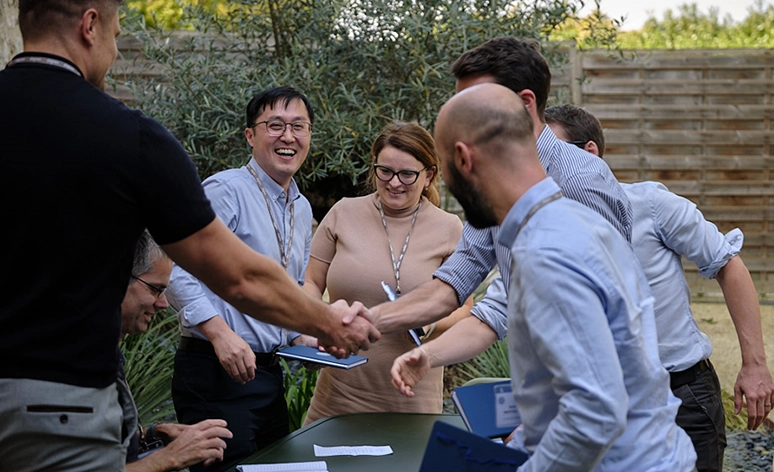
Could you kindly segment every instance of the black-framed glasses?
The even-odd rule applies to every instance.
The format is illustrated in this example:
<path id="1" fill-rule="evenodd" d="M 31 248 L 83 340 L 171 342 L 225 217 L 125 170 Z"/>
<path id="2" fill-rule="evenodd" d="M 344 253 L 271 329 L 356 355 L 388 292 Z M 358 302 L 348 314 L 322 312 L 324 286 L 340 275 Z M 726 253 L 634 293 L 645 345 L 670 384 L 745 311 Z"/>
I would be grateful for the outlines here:
<path id="1" fill-rule="evenodd" d="M 151 284 L 136 276 L 132 275 L 130 277 L 142 283 L 150 289 L 152 294 L 159 300 L 163 294 L 164 295 L 166 291 L 166 288 L 162 288 L 155 285 Z"/>
<path id="2" fill-rule="evenodd" d="M 584 149 L 587 142 L 588 141 L 564 141 L 570 144 L 574 145 L 582 149 Z"/>
<path id="3" fill-rule="evenodd" d="M 267 132 L 270 136 L 280 136 L 284 133 L 286 128 L 290 125 L 292 134 L 297 137 L 306 137 L 311 133 L 312 127 L 312 123 L 300 121 L 289 122 L 287 123 L 281 120 L 267 120 L 265 121 L 256 122 L 252 127 L 254 127 L 260 124 L 265 124 Z"/>
<path id="4" fill-rule="evenodd" d="M 400 182 L 405 185 L 412 185 L 417 181 L 421 172 L 433 167 L 435 166 L 428 166 L 418 171 L 403 169 L 405 170 L 396 171 L 386 166 L 378 164 L 373 165 L 376 177 L 383 182 L 390 182 L 396 174 Z"/>

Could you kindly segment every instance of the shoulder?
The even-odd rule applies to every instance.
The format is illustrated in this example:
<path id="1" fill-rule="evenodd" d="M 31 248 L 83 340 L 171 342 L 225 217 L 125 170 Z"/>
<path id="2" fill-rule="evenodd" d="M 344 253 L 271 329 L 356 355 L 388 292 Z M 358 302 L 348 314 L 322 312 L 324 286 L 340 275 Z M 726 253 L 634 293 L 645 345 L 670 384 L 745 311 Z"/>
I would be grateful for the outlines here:
<path id="1" fill-rule="evenodd" d="M 423 209 L 421 213 L 425 215 L 435 224 L 439 224 L 446 228 L 459 228 L 460 233 L 461 232 L 463 224 L 459 217 L 456 215 L 445 211 L 429 202 L 423 196 Z"/>

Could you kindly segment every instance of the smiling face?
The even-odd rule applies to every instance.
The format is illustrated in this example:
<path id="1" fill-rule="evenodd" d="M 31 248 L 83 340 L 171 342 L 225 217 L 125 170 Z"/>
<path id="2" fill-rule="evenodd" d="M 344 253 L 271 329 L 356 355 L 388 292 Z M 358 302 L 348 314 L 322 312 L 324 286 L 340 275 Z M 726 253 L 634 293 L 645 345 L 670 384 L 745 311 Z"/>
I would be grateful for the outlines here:
<path id="1" fill-rule="evenodd" d="M 395 172 L 408 171 L 420 173 L 417 179 L 412 185 L 407 185 L 401 182 L 396 174 L 387 182 L 376 179 L 377 193 L 383 205 L 388 208 L 397 211 L 413 207 L 417 205 L 425 188 L 431 184 L 434 168 L 423 170 L 424 166 L 421 162 L 410 154 L 391 146 L 386 146 L 379 153 L 376 160 L 376 164 L 387 168 Z"/>
<path id="2" fill-rule="evenodd" d="M 124 299 L 121 305 L 122 327 L 122 335 L 143 333 L 147 331 L 150 321 L 156 312 L 170 306 L 164 294 L 159 297 L 146 283 L 162 289 L 168 286 L 173 263 L 168 257 L 160 257 L 154 262 L 150 271 L 136 276 L 143 281 L 133 279 L 128 288 Z"/>
<path id="3" fill-rule="evenodd" d="M 256 161 L 267 174 L 287 191 L 289 185 L 292 178 L 306 159 L 310 148 L 311 134 L 302 137 L 294 136 L 291 126 L 286 126 L 282 134 L 278 136 L 270 136 L 264 121 L 279 120 L 285 123 L 302 122 L 308 123 L 311 121 L 306 107 L 300 99 L 293 99 L 285 107 L 285 100 L 280 100 L 271 107 L 266 107 L 253 123 L 260 123 L 250 128 L 245 129 L 245 135 L 252 150 L 252 154 Z"/>

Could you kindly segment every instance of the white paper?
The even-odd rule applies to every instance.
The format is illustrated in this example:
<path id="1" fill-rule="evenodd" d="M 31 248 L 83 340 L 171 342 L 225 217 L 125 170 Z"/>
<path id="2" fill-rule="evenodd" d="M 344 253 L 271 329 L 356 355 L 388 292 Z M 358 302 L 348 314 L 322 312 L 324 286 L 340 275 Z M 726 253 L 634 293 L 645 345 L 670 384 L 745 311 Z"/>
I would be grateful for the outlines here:
<path id="1" fill-rule="evenodd" d="M 276 463 L 272 464 L 239 465 L 235 468 L 240 472 L 328 472 L 326 461 L 315 461 L 313 462 Z"/>
<path id="2" fill-rule="evenodd" d="M 314 446 L 315 457 L 343 456 L 359 456 L 363 455 L 368 456 L 378 456 L 389 455 L 393 453 L 393 451 L 390 446 L 371 446 L 367 445 L 361 446 L 340 446 L 326 447 L 315 445 Z"/>
<path id="3" fill-rule="evenodd" d="M 495 385 L 494 389 L 496 416 L 496 427 L 500 428 L 509 427 L 516 428 L 521 422 L 520 417 L 510 385 Z"/>

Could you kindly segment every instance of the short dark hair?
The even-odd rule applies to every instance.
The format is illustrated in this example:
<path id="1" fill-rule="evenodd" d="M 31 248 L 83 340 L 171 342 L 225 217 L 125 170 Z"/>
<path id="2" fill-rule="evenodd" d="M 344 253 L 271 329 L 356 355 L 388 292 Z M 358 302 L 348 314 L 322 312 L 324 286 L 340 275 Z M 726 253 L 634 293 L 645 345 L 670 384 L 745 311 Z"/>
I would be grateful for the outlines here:
<path id="1" fill-rule="evenodd" d="M 250 101 L 247 106 L 246 113 L 246 126 L 249 128 L 253 126 L 256 119 L 267 107 L 273 109 L 281 100 L 286 108 L 292 100 L 297 99 L 303 101 L 308 113 L 310 122 L 314 124 L 314 112 L 308 97 L 300 91 L 292 87 L 282 86 L 273 88 L 264 90 L 256 94 Z"/>
<path id="2" fill-rule="evenodd" d="M 569 141 L 586 143 L 591 140 L 596 143 L 599 153 L 599 158 L 604 155 L 605 141 L 603 129 L 600 122 L 594 115 L 582 108 L 574 105 L 566 104 L 564 105 L 551 107 L 545 110 L 545 119 L 548 124 L 555 123 L 561 125 Z"/>
<path id="3" fill-rule="evenodd" d="M 60 29 L 69 27 L 69 22 L 77 20 L 88 8 L 95 8 L 101 12 L 109 12 L 111 8 L 117 10 L 124 0 L 19 0 L 19 25 L 22 37 L 28 40 L 38 39 L 51 32 Z"/>
<path id="4" fill-rule="evenodd" d="M 497 83 L 508 88 L 517 93 L 527 89 L 532 91 L 535 95 L 538 114 L 542 118 L 546 106 L 550 88 L 551 76 L 550 69 L 547 62 L 540 52 L 540 45 L 537 41 L 530 39 L 518 39 L 510 36 L 494 38 L 477 47 L 465 52 L 452 64 L 451 73 L 458 80 L 477 75 L 491 75 Z"/>

